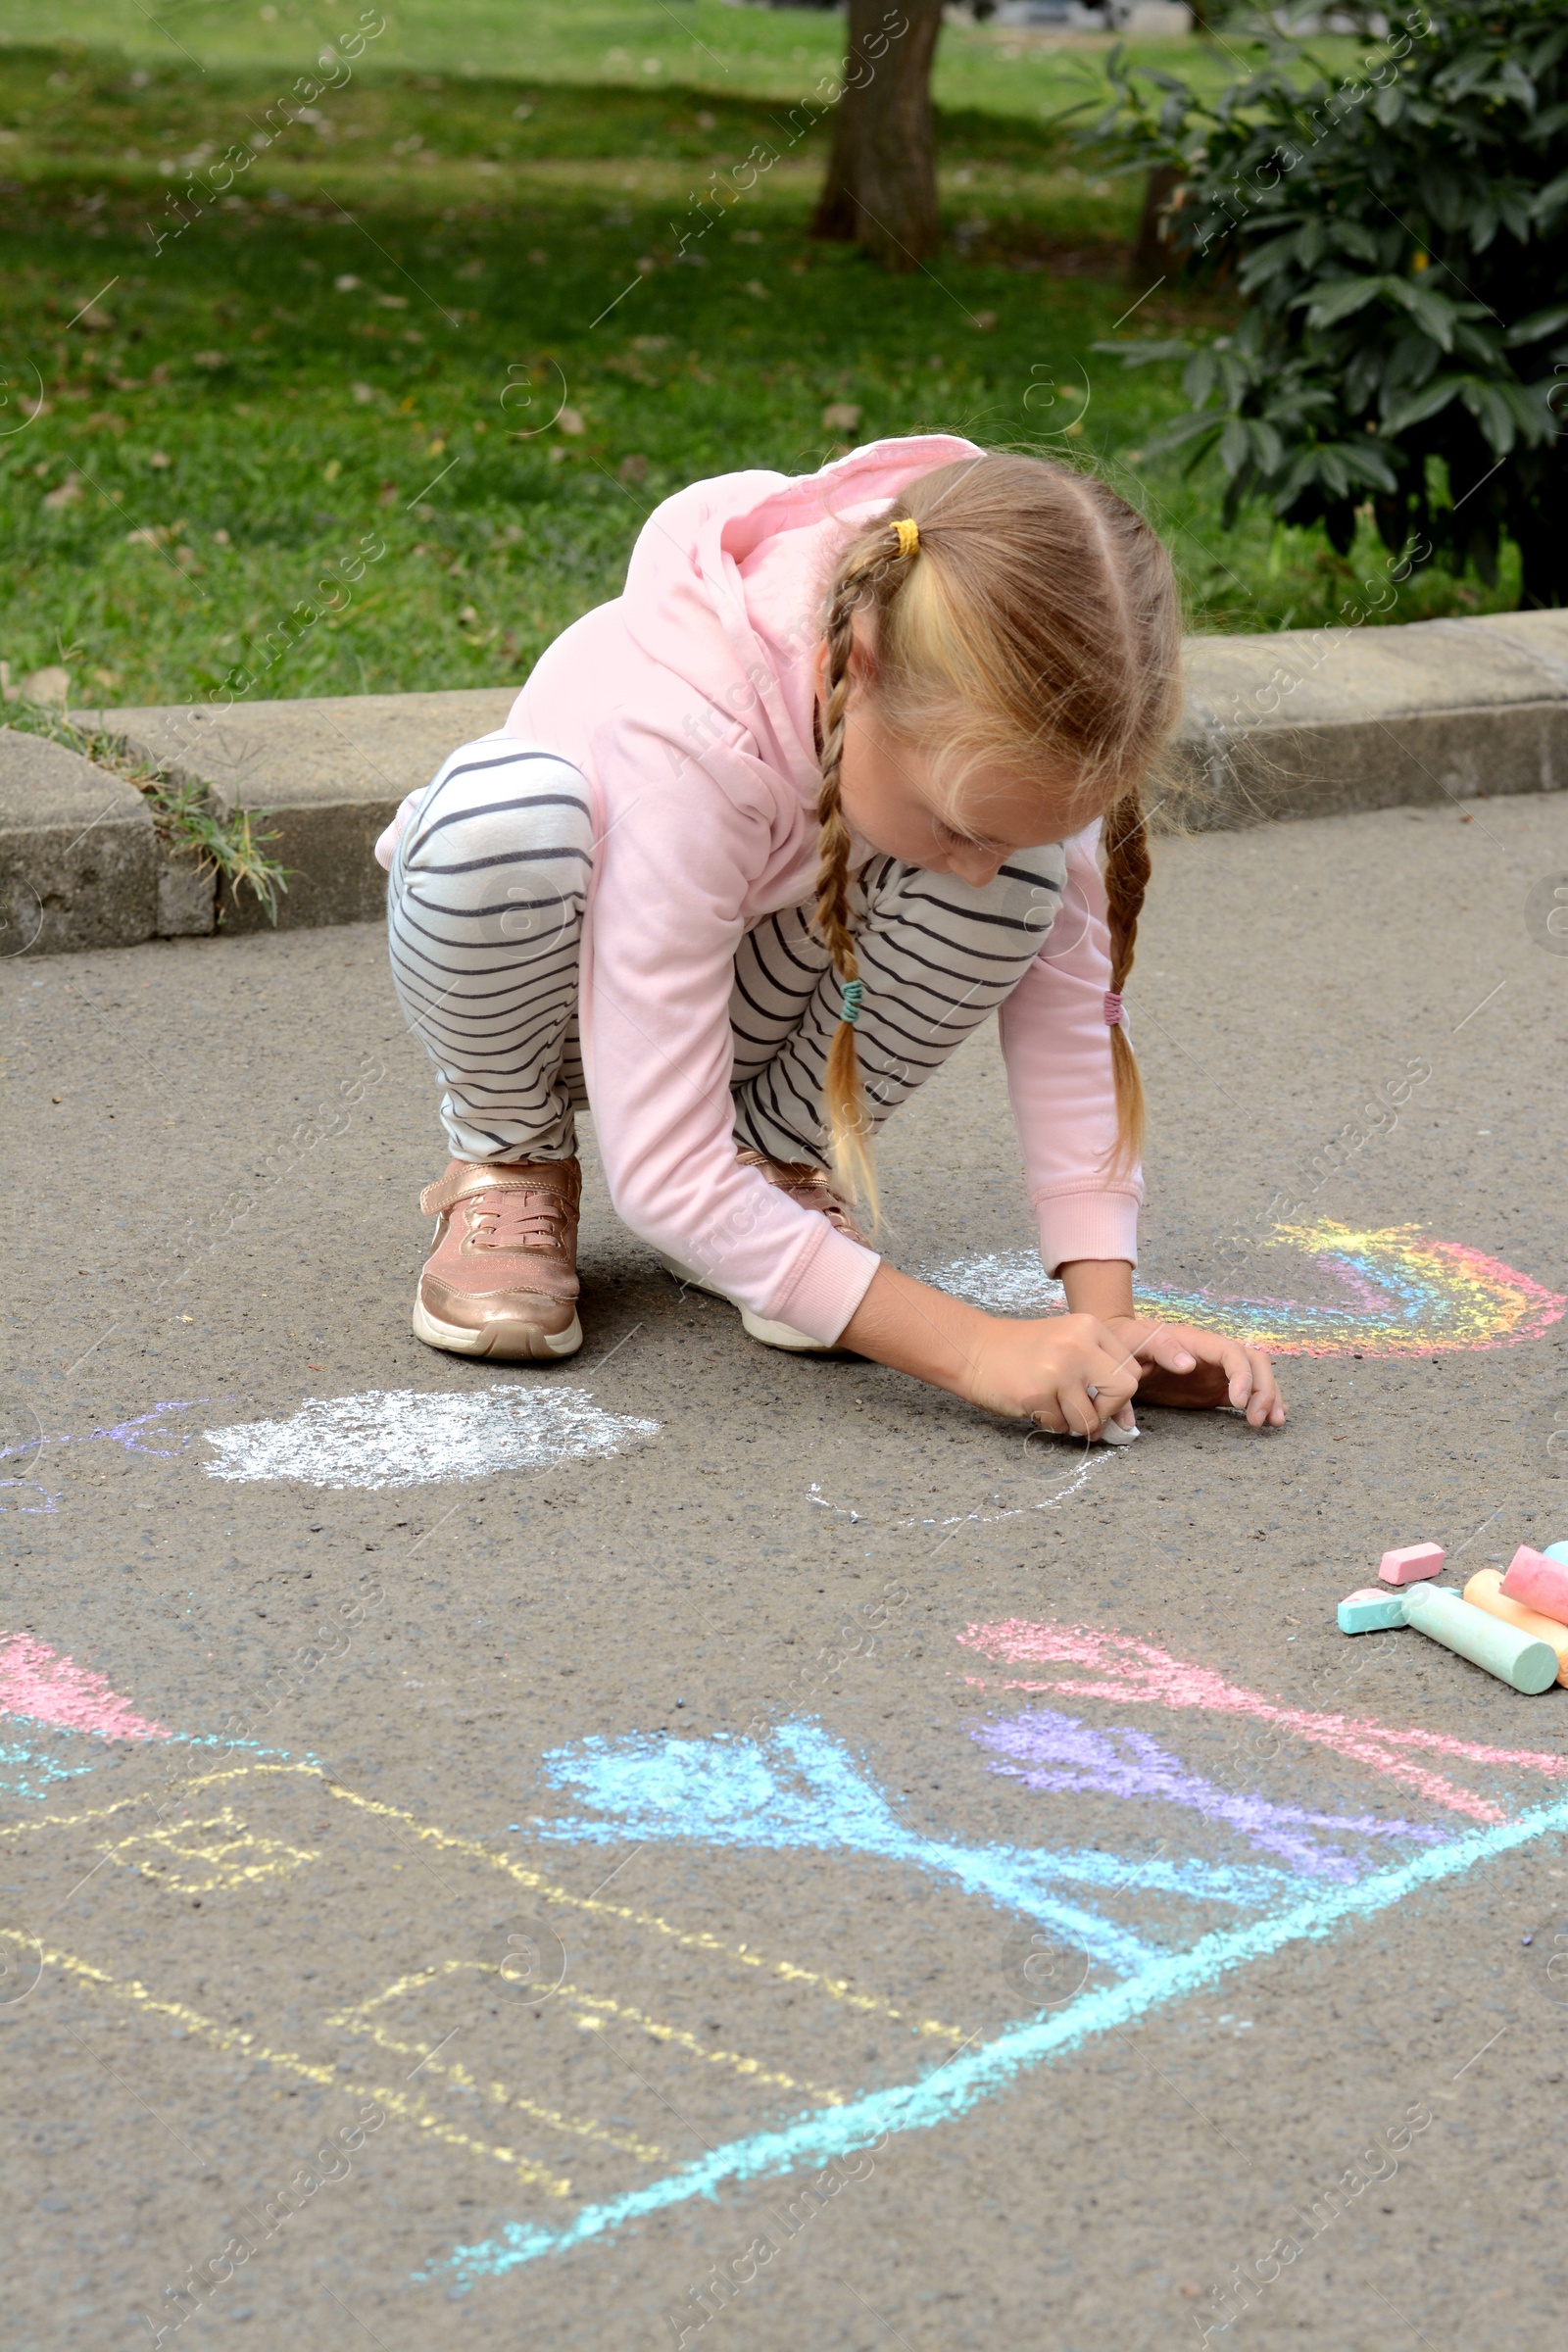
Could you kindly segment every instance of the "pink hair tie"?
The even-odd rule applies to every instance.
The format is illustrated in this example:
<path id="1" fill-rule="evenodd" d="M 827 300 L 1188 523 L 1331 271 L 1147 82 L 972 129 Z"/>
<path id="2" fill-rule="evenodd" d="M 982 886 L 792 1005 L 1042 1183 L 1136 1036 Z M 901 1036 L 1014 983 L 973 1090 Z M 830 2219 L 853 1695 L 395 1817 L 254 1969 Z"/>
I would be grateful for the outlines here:
<path id="1" fill-rule="evenodd" d="M 1124 1015 L 1123 1000 L 1120 994 L 1112 991 L 1106 991 L 1103 997 L 1102 1004 L 1103 1018 L 1107 1027 L 1113 1028 L 1123 1023 Z"/>

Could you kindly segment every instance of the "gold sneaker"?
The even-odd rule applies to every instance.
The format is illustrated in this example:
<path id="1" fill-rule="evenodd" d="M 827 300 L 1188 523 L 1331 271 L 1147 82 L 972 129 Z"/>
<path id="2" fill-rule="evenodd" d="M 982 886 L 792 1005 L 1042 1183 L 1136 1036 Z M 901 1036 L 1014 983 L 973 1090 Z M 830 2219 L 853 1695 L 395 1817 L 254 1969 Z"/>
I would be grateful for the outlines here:
<path id="1" fill-rule="evenodd" d="M 433 1248 L 420 1275 L 413 1314 L 414 1334 L 428 1346 L 453 1352 L 520 1361 L 548 1361 L 572 1355 L 582 1345 L 575 1255 L 581 1175 L 576 1157 L 562 1161 L 470 1163 L 453 1159 L 443 1177 L 420 1193 L 420 1209 L 439 1220 Z"/>

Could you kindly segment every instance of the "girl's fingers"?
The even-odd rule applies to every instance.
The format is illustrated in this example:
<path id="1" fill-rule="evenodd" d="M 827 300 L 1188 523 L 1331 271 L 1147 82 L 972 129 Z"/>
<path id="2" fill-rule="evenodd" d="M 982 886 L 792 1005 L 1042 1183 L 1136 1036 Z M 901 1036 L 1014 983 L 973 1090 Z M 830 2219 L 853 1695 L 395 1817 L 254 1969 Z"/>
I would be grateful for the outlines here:
<path id="1" fill-rule="evenodd" d="M 1156 1328 L 1146 1345 L 1144 1353 L 1161 1368 L 1180 1375 L 1197 1369 L 1198 1360 L 1187 1344 L 1174 1332 Z"/>
<path id="2" fill-rule="evenodd" d="M 1249 1349 L 1249 1354 L 1253 1370 L 1253 1395 L 1248 1417 L 1257 1428 L 1265 1425 L 1282 1426 L 1287 1415 L 1268 1356 L 1260 1350 Z"/>
<path id="3" fill-rule="evenodd" d="M 1155 1325 L 1134 1349 L 1119 1350 L 1117 1360 L 1131 1369 L 1135 1375 L 1155 1367 L 1180 1375 L 1195 1371 L 1199 1360 L 1186 1341 L 1173 1331 Z"/>
<path id="4" fill-rule="evenodd" d="M 1067 1426 L 1075 1436 L 1091 1439 L 1097 1435 L 1109 1410 L 1105 1396 L 1100 1391 L 1092 1400 L 1086 1384 L 1082 1382 L 1065 1383 L 1058 1391 L 1057 1404 Z"/>
<path id="5" fill-rule="evenodd" d="M 1247 1410 L 1253 1393 L 1253 1368 L 1248 1350 L 1236 1343 L 1225 1342 L 1222 1348 L 1221 1363 L 1227 1379 L 1230 1403 L 1238 1410 Z"/>

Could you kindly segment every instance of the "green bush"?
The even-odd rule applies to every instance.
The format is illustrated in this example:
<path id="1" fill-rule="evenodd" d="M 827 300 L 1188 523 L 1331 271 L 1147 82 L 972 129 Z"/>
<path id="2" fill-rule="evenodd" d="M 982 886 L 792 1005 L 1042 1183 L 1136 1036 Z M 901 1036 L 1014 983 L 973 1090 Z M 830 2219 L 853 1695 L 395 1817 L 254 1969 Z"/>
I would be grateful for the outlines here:
<path id="1" fill-rule="evenodd" d="M 1186 355 L 1185 389 L 1194 409 L 1153 447 L 1191 446 L 1194 465 L 1216 447 L 1227 477 L 1226 521 L 1256 500 L 1293 524 L 1320 522 L 1343 554 L 1368 501 L 1386 545 L 1401 552 L 1422 541 L 1456 574 L 1472 563 L 1491 584 L 1504 535 L 1519 547 L 1525 604 L 1568 602 L 1568 477 L 1555 397 L 1568 383 L 1568 24 L 1562 0 L 1431 0 L 1393 23 L 1359 6 L 1346 11 L 1371 44 L 1349 75 L 1327 77 L 1304 43 L 1276 34 L 1267 65 L 1210 100 L 1174 75 L 1111 65 L 1119 99 L 1092 135 L 1116 146 L 1123 166 L 1157 172 L 1165 250 L 1189 277 L 1229 280 L 1247 305 L 1239 327 L 1204 344 L 1111 345 L 1135 364 Z"/>

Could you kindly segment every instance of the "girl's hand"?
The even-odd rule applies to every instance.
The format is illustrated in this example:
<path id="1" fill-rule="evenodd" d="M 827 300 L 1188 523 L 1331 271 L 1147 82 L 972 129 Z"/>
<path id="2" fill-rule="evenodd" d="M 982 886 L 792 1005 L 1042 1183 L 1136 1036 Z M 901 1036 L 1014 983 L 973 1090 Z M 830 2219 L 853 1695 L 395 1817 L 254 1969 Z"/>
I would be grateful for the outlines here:
<path id="1" fill-rule="evenodd" d="M 1007 1416 L 1028 1417 L 1050 1431 L 1093 1439 L 1109 1418 L 1132 1427 L 1131 1398 L 1144 1378 L 1144 1366 L 1127 1340 L 1094 1315 L 1071 1313 L 1043 1320 L 981 1316 L 961 1394 L 981 1408 Z"/>
<path id="2" fill-rule="evenodd" d="M 1148 1403 L 1209 1409 L 1230 1403 L 1255 1428 L 1283 1426 L 1287 1412 L 1267 1353 L 1224 1336 L 1186 1326 L 1148 1322 L 1134 1316 L 1110 1318 L 1108 1329 L 1141 1369 L 1136 1395 Z"/>

